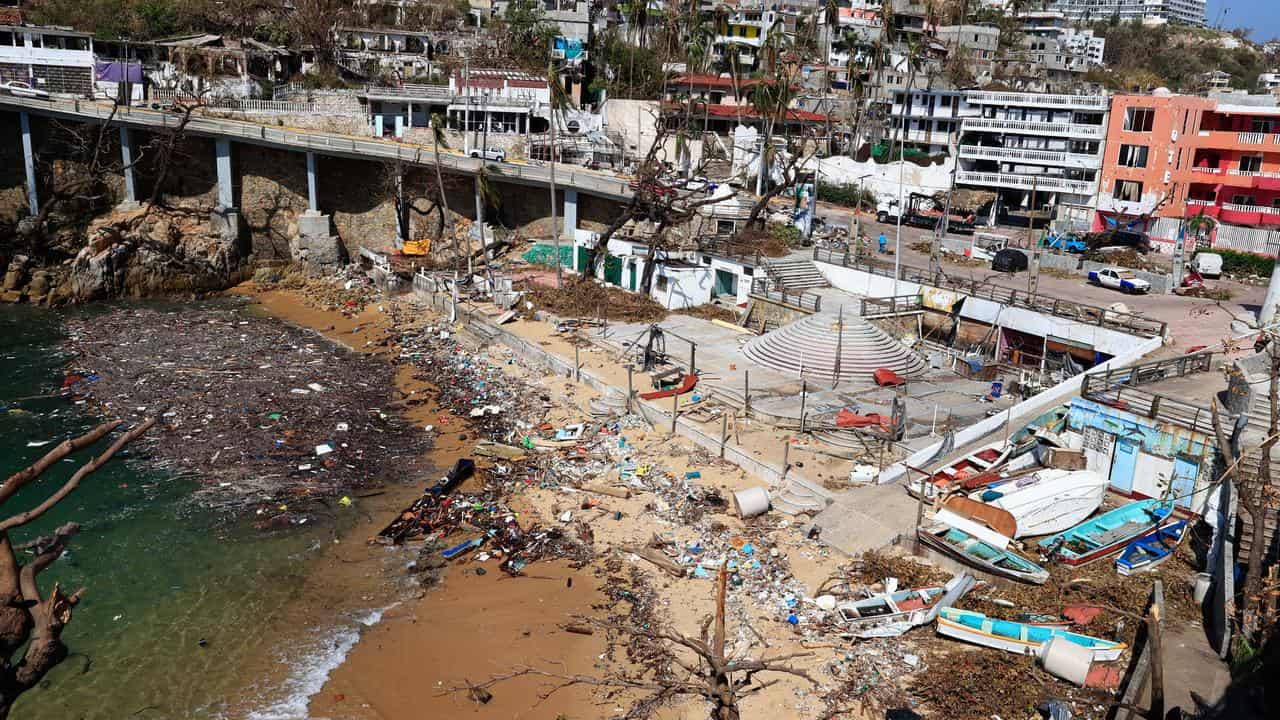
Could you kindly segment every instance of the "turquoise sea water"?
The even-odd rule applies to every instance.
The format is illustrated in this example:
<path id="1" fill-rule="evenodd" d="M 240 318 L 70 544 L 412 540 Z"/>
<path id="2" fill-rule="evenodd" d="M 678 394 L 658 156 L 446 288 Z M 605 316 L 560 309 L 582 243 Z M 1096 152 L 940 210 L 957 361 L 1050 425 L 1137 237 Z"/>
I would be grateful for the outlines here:
<path id="1" fill-rule="evenodd" d="M 87 592 L 64 636 L 73 654 L 37 689 L 21 697 L 12 717 L 24 719 L 226 717 L 290 718 L 306 716 L 304 699 L 355 639 L 361 617 L 351 608 L 332 608 L 327 616 L 299 618 L 296 599 L 306 583 L 308 564 L 334 537 L 334 526 L 316 525 L 269 536 L 251 528 L 218 526 L 189 500 L 190 484 L 148 470 L 138 457 L 118 456 L 108 467 L 88 477 L 75 493 L 40 520 L 15 532 L 15 545 L 71 520 L 82 525 L 69 553 L 41 575 L 43 589 L 58 581 L 68 588 L 87 587 Z M 61 316 L 52 311 L 4 305 L 0 315 L 0 476 L 4 477 L 34 461 L 57 442 L 91 428 L 97 420 L 58 395 L 66 358 L 59 353 Z M 6 515 L 36 504 L 60 485 L 80 463 L 63 462 L 0 510 Z M 263 666 L 263 658 L 277 658 L 279 667 Z M 53 441 L 43 447 L 28 447 L 29 442 Z M 88 450 L 74 456 L 83 462 Z"/>

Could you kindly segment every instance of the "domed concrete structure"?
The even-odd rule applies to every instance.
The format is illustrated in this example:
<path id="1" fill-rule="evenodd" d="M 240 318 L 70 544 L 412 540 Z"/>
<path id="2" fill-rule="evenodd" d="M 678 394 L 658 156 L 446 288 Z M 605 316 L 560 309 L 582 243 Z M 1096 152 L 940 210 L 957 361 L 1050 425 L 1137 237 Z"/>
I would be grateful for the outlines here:
<path id="1" fill-rule="evenodd" d="M 870 380 L 872 372 L 883 367 L 906 377 L 918 375 L 927 370 L 927 363 L 919 356 L 883 330 L 861 317 L 844 317 L 843 322 L 834 314 L 816 314 L 794 322 L 750 341 L 743 348 L 744 354 L 754 362 L 782 372 L 799 375 L 803 369 L 804 377 L 835 380 L 838 370 L 840 380 Z"/>

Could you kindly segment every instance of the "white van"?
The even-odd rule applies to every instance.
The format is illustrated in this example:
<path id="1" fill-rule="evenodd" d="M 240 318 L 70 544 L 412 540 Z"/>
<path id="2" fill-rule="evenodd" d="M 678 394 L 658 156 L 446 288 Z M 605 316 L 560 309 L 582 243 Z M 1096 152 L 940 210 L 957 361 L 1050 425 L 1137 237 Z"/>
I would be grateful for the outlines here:
<path id="1" fill-rule="evenodd" d="M 1196 254 L 1192 262 L 1193 269 L 1201 275 L 1207 278 L 1217 278 L 1221 276 L 1223 261 L 1221 255 L 1214 253 L 1203 252 Z"/>

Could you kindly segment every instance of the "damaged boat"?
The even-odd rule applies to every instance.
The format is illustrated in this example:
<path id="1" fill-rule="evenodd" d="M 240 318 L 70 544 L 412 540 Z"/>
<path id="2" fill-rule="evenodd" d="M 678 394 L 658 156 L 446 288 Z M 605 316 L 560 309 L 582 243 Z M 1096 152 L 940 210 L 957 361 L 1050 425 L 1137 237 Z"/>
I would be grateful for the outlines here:
<path id="1" fill-rule="evenodd" d="M 1047 535 L 1062 532 L 1082 522 L 1095 512 L 1104 500 L 1109 483 L 1108 479 L 1096 472 L 1085 470 L 1072 470 L 1042 469 L 972 493 L 969 497 L 1010 512 L 1016 522 L 1015 538 Z"/>
<path id="2" fill-rule="evenodd" d="M 1138 538 L 1128 545 L 1116 560 L 1117 572 L 1121 575 L 1130 575 L 1135 573 L 1153 570 L 1173 556 L 1183 536 L 1187 532 L 1189 525 L 1187 520 L 1179 520 L 1162 526 Z"/>
<path id="3" fill-rule="evenodd" d="M 838 604 L 837 609 L 844 636 L 862 638 L 893 637 L 901 635 L 912 628 L 932 622 L 940 610 L 956 603 L 977 583 L 974 577 L 965 571 L 950 579 L 945 585 L 879 593 L 864 599 Z"/>
<path id="4" fill-rule="evenodd" d="M 1171 514 L 1172 508 L 1168 501 L 1145 499 L 1123 505 L 1094 518 L 1081 523 L 1063 532 L 1041 540 L 1038 544 L 1045 556 L 1071 566 L 1081 566 L 1104 558 L 1119 552 L 1136 539 L 1150 532 L 1162 524 Z"/>
<path id="5" fill-rule="evenodd" d="M 1047 626 L 1033 625 L 990 617 L 978 612 L 953 608 L 944 608 L 939 613 L 937 620 L 937 630 L 939 634 L 972 643 L 1019 654 L 1041 656 L 1050 640 L 1057 637 L 1089 649 L 1092 653 L 1092 661 L 1110 661 L 1118 659 L 1126 648 L 1126 644 L 1085 635 Z"/>

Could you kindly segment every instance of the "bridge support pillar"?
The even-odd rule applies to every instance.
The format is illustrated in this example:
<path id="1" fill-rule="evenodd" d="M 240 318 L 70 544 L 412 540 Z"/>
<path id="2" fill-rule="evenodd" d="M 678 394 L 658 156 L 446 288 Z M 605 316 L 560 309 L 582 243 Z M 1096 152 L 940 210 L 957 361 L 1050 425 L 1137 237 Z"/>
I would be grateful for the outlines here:
<path id="1" fill-rule="evenodd" d="M 215 149 L 218 186 L 218 204 L 210 214 L 210 231 L 228 240 L 238 238 L 240 234 L 240 214 L 235 206 L 233 186 L 231 140 L 220 139 L 215 141 Z"/>
<path id="2" fill-rule="evenodd" d="M 120 127 L 120 137 L 125 198 L 118 208 L 122 210 L 128 210 L 136 208 L 139 203 L 138 199 L 133 165 L 135 158 L 131 132 L 128 127 Z"/>
<path id="3" fill-rule="evenodd" d="M 27 196 L 30 214 L 34 216 L 39 216 L 39 203 L 35 171 L 35 162 L 29 115 L 25 112 L 19 113 L 25 171 Z"/>
<path id="4" fill-rule="evenodd" d="M 574 189 L 564 189 L 564 199 L 563 222 L 561 236 L 566 238 L 573 239 L 578 225 L 578 191 Z"/>
<path id="5" fill-rule="evenodd" d="M 318 182 L 316 157 L 314 152 L 306 152 L 309 208 L 310 212 L 319 212 L 317 184 Z"/>

